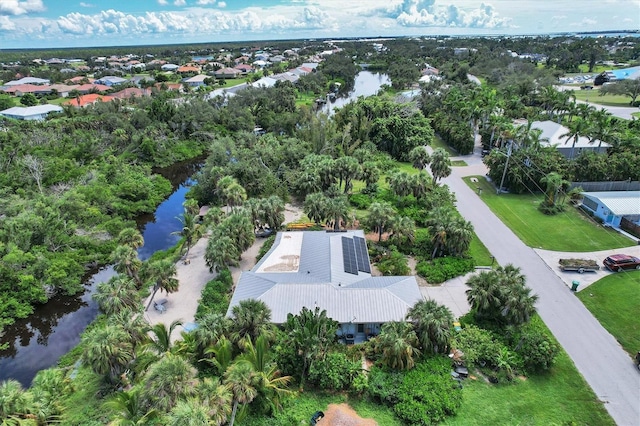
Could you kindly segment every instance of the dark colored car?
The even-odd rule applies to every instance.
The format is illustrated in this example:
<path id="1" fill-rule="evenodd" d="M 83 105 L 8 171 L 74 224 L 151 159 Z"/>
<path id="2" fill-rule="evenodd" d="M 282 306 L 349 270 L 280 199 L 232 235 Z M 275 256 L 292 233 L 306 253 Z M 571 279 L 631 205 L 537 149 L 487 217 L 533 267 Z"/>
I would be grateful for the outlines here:
<path id="1" fill-rule="evenodd" d="M 604 266 L 610 270 L 614 272 L 621 272 L 628 269 L 636 269 L 640 270 L 640 259 L 636 257 L 628 255 L 622 254 L 616 254 L 608 257 L 603 261 Z"/>

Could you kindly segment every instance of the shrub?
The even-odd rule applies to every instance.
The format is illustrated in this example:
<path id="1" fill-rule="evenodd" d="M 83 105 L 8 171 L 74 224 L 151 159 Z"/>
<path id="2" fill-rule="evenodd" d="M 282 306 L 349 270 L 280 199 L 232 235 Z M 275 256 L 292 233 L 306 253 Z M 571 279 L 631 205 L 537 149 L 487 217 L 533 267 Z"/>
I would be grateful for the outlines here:
<path id="1" fill-rule="evenodd" d="M 546 332 L 537 319 L 535 322 L 528 323 L 519 328 L 511 337 L 511 344 L 515 351 L 521 356 L 525 369 L 532 372 L 540 372 L 545 371 L 551 368 L 559 351 L 559 346 L 551 336 Z"/>
<path id="2" fill-rule="evenodd" d="M 315 361 L 311 366 L 309 372 L 309 380 L 324 390 L 338 391 L 347 389 L 355 379 L 361 372 L 361 364 L 359 360 L 353 360 L 348 358 L 346 354 L 339 352 L 331 352 L 323 359 Z"/>
<path id="3" fill-rule="evenodd" d="M 454 415 L 462 403 L 462 392 L 450 375 L 451 368 L 449 359 L 444 357 L 434 357 L 417 364 L 415 368 L 406 372 L 398 390 L 398 403 L 393 406 L 396 415 L 410 425 L 431 425 L 442 421 L 448 416 Z"/>
<path id="4" fill-rule="evenodd" d="M 352 206 L 360 210 L 364 210 L 368 209 L 372 202 L 372 198 L 370 196 L 363 194 L 353 194 L 349 196 L 349 201 Z"/>
<path id="5" fill-rule="evenodd" d="M 446 257 L 442 258 L 438 258 L 431 261 L 422 261 L 417 264 L 416 269 L 417 274 L 425 278 L 429 283 L 436 284 L 441 283 L 445 281 L 465 274 L 474 270 L 474 263 L 473 259 L 469 259 L 456 257 Z"/>
<path id="6" fill-rule="evenodd" d="M 398 390 L 403 378 L 403 374 L 396 371 L 387 371 L 375 366 L 369 371 L 368 395 L 374 400 L 385 404 L 389 406 L 395 405 L 398 401 Z"/>
<path id="7" fill-rule="evenodd" d="M 198 320 L 208 313 L 216 313 L 225 315 L 227 311 L 229 303 L 229 297 L 233 282 L 230 271 L 227 268 L 219 273 L 217 277 L 207 283 L 202 291 L 200 301 L 195 315 L 195 319 Z"/>
<path id="8" fill-rule="evenodd" d="M 407 275 L 411 272 L 408 266 L 408 262 L 405 256 L 394 248 L 388 252 L 388 254 L 384 255 L 380 261 L 377 265 L 378 268 L 381 273 L 386 276 L 400 276 Z"/>

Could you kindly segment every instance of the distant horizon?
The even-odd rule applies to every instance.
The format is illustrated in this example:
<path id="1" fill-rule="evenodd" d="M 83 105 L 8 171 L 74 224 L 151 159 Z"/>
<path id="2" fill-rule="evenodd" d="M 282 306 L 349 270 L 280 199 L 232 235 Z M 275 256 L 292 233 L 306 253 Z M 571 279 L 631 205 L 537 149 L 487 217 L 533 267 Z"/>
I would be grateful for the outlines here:
<path id="1" fill-rule="evenodd" d="M 372 41 L 386 39 L 413 38 L 417 37 L 436 38 L 485 38 L 508 37 L 539 37 L 595 35 L 627 34 L 633 37 L 640 37 L 640 30 L 615 30 L 610 30 L 575 32 L 565 32 L 530 34 L 450 34 L 408 35 L 364 36 L 341 37 L 279 38 L 268 39 L 234 40 L 191 42 L 130 44 L 116 45 L 67 46 L 51 47 L 7 48 L 0 48 L 0 54 L 4 52 L 60 50 L 93 49 L 110 49 L 130 47 L 135 47 L 139 48 L 148 47 L 200 45 L 231 43 L 236 44 L 266 42 L 272 41 L 274 42 L 322 40 L 323 41 L 370 40 Z"/>
<path id="2" fill-rule="evenodd" d="M 606 0 L 588 1 L 586 6 L 570 0 L 374 0 L 347 2 L 340 0 L 112 0 L 1 0 L 0 5 L 0 45 L 3 50 L 142 46 L 253 41 L 349 38 L 450 36 L 454 37 L 541 36 L 560 34 L 637 31 L 640 26 L 640 0 Z"/>

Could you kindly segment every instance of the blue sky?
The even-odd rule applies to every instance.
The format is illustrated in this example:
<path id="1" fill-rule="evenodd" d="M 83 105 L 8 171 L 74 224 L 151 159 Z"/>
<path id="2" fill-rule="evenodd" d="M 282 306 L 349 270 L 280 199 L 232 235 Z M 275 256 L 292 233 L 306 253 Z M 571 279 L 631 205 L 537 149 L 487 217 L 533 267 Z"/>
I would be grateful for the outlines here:
<path id="1" fill-rule="evenodd" d="M 28 48 L 182 43 L 267 39 L 410 35 L 446 35 L 541 34 L 563 32 L 640 29 L 640 0 L 363 0 L 85 0 L 0 0 L 0 48 Z"/>

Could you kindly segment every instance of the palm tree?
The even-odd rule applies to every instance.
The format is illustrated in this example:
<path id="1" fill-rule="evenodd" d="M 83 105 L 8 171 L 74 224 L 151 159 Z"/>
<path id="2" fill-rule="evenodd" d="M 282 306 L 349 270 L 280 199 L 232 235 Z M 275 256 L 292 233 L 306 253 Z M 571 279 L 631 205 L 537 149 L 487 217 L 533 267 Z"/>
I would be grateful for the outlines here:
<path id="1" fill-rule="evenodd" d="M 82 340 L 83 347 L 85 348 L 81 355 L 81 361 L 92 369 L 96 374 L 105 376 L 114 384 L 129 364 L 134 358 L 133 346 L 128 336 L 123 328 L 110 324 L 105 325 L 92 328 L 84 333 Z"/>
<path id="2" fill-rule="evenodd" d="M 416 229 L 414 221 L 410 218 L 402 216 L 396 216 L 391 219 L 389 229 L 391 230 L 391 234 L 389 237 L 389 241 L 394 242 L 392 243 L 399 246 L 407 242 L 411 243 L 414 241 L 415 233 Z"/>
<path id="3" fill-rule="evenodd" d="M 175 231 L 170 234 L 174 235 L 178 235 L 184 239 L 180 252 L 182 253 L 184 250 L 184 257 L 187 257 L 190 249 L 195 241 L 201 236 L 199 230 L 201 224 L 197 223 L 196 216 L 192 215 L 185 209 L 185 212 L 177 218 L 181 222 L 182 227 L 179 231 Z"/>
<path id="4" fill-rule="evenodd" d="M 151 327 L 150 332 L 152 335 L 147 347 L 159 355 L 162 355 L 170 352 L 172 347 L 171 336 L 176 327 L 181 326 L 183 323 L 179 320 L 174 320 L 167 329 L 166 324 L 158 323 Z"/>
<path id="5" fill-rule="evenodd" d="M 138 249 L 144 245 L 144 240 L 141 234 L 137 229 L 133 228 L 124 228 L 119 234 L 117 240 L 118 244 L 124 245 L 128 245 L 134 249 Z"/>
<path id="6" fill-rule="evenodd" d="M 453 315 L 447 307 L 439 304 L 433 300 L 419 300 L 407 313 L 407 319 L 412 321 L 418 338 L 424 352 L 436 353 L 447 353 L 449 349 L 449 342 L 453 325 Z"/>
<path id="7" fill-rule="evenodd" d="M 434 259 L 439 252 L 443 252 L 447 245 L 448 229 L 448 224 L 452 221 L 454 216 L 450 208 L 444 207 L 438 207 L 433 210 L 427 223 L 429 231 L 431 235 L 431 241 L 433 246 L 433 250 L 431 258 Z"/>
<path id="8" fill-rule="evenodd" d="M 555 172 L 550 172 L 539 181 L 547 186 L 546 191 L 546 195 L 544 204 L 548 207 L 554 208 L 556 205 L 558 194 L 561 189 L 569 184 L 569 182 L 563 179 L 561 175 Z"/>
<path id="9" fill-rule="evenodd" d="M 410 151 L 408 155 L 408 160 L 412 163 L 413 167 L 421 171 L 425 169 L 430 162 L 430 157 L 425 147 L 423 146 L 417 146 Z"/>
<path id="10" fill-rule="evenodd" d="M 381 353 L 381 362 L 389 368 L 402 370 L 414 368 L 415 363 L 415 358 L 419 356 L 420 352 L 418 348 L 419 342 L 415 332 L 411 324 L 406 322 L 387 322 L 381 327 L 381 332 L 375 339 L 374 345 L 377 352 Z"/>
<path id="11" fill-rule="evenodd" d="M 166 412 L 170 410 L 180 399 L 194 395 L 197 384 L 197 371 L 188 361 L 181 357 L 170 353 L 153 364 L 143 379 L 141 386 L 141 396 L 146 407 L 153 408 Z"/>
<path id="12" fill-rule="evenodd" d="M 338 176 L 339 180 L 339 188 L 344 181 L 344 189 L 343 193 L 346 194 L 349 192 L 352 186 L 351 181 L 360 177 L 361 171 L 361 167 L 357 159 L 351 156 L 343 156 L 335 160 L 335 170 Z"/>
<path id="13" fill-rule="evenodd" d="M 317 224 L 320 224 L 327 216 L 326 211 L 328 202 L 328 198 L 321 192 L 317 192 L 307 195 L 304 202 L 304 211 L 307 216 Z"/>
<path id="14" fill-rule="evenodd" d="M 325 214 L 327 215 L 326 219 L 331 219 L 333 223 L 334 230 L 339 230 L 341 226 L 341 222 L 345 222 L 349 216 L 349 204 L 347 199 L 344 195 L 333 198 L 329 198 L 326 207 Z"/>
<path id="15" fill-rule="evenodd" d="M 238 343 L 243 339 L 248 337 L 254 343 L 259 335 L 264 335 L 271 339 L 274 337 L 274 328 L 271 322 L 271 310 L 264 302 L 254 299 L 245 299 L 232 308 L 232 319 L 230 335 L 232 341 Z"/>
<path id="16" fill-rule="evenodd" d="M 229 423 L 230 426 L 234 425 L 237 409 L 239 404 L 249 404 L 257 395 L 256 382 L 257 380 L 255 372 L 250 362 L 243 360 L 238 360 L 229 366 L 224 375 L 224 382 L 230 390 L 233 396 L 233 404 L 231 416 Z"/>
<path id="17" fill-rule="evenodd" d="M 221 384 L 219 379 L 205 378 L 198 387 L 197 391 L 201 398 L 207 405 L 209 409 L 208 414 L 211 423 L 215 426 L 220 426 L 226 423 L 227 420 L 231 414 L 231 411 L 233 396 L 229 388 L 225 385 Z"/>
<path id="18" fill-rule="evenodd" d="M 286 388 L 292 378 L 289 376 L 282 376 L 278 368 L 276 363 L 271 360 L 268 340 L 265 335 L 260 335 L 256 340 L 254 345 L 250 339 L 243 340 L 243 348 L 244 352 L 238 358 L 247 361 L 252 365 L 255 372 L 256 378 L 256 387 L 258 391 L 257 399 L 261 400 L 262 404 L 268 407 L 267 412 L 274 412 L 282 409 L 282 398 L 293 393 Z"/>
<path id="19" fill-rule="evenodd" d="M 371 161 L 367 161 L 363 163 L 361 176 L 366 184 L 366 192 L 372 193 L 380 177 L 380 171 L 378 167 L 376 162 Z"/>
<path id="20" fill-rule="evenodd" d="M 123 310 L 131 310 L 136 308 L 139 303 L 139 299 L 134 282 L 129 277 L 118 276 L 112 277 L 109 281 L 101 283 L 97 286 L 97 290 L 92 297 L 98 304 L 102 312 L 108 315 L 112 315 Z"/>
<path id="21" fill-rule="evenodd" d="M 109 424 L 115 426 L 140 426 L 148 424 L 148 422 L 156 419 L 159 415 L 158 411 L 154 409 L 146 411 L 139 396 L 139 390 L 131 390 L 129 391 L 118 391 L 108 400 L 104 404 L 105 408 L 114 414 L 115 419 Z"/>
<path id="22" fill-rule="evenodd" d="M 111 258 L 114 265 L 114 270 L 120 274 L 126 274 L 127 276 L 135 281 L 137 287 L 141 287 L 142 283 L 139 277 L 139 273 L 142 263 L 138 257 L 138 254 L 135 248 L 129 245 L 119 245 L 113 252 Z"/>
<path id="23" fill-rule="evenodd" d="M 391 173 L 387 176 L 387 181 L 391 190 L 394 194 L 400 198 L 409 195 L 411 192 L 411 177 L 408 173 L 401 171 L 399 172 L 395 172 Z"/>
<path id="24" fill-rule="evenodd" d="M 569 157 L 570 161 L 574 159 L 574 150 L 576 144 L 582 136 L 587 136 L 589 132 L 590 126 L 589 122 L 584 119 L 580 117 L 576 117 L 569 125 L 569 130 L 566 134 L 560 135 L 560 139 L 561 138 L 567 137 L 567 142 L 572 141 L 572 145 Z"/>
<path id="25" fill-rule="evenodd" d="M 219 375 L 223 375 L 233 361 L 233 344 L 223 335 L 215 344 L 213 344 L 205 350 L 205 356 L 213 356 L 210 358 L 204 358 L 203 360 L 208 362 L 215 367 Z"/>
<path id="26" fill-rule="evenodd" d="M 429 191 L 432 186 L 432 180 L 426 172 L 421 172 L 411 176 L 410 181 L 411 192 L 416 199 L 422 199 Z"/>
<path id="27" fill-rule="evenodd" d="M 124 330 L 134 350 L 141 344 L 148 341 L 149 324 L 144 317 L 142 313 L 142 306 L 134 310 L 128 309 L 124 309 L 109 315 L 108 320 L 110 323 Z"/>
<path id="28" fill-rule="evenodd" d="M 0 382 L 0 419 L 11 419 L 16 421 L 15 425 L 20 423 L 18 419 L 29 411 L 29 402 L 28 397 L 18 380 L 11 379 Z M 7 423 L 7 425 L 11 425 L 13 423 Z"/>
<path id="29" fill-rule="evenodd" d="M 451 162 L 448 154 L 445 150 L 441 148 L 437 148 L 433 153 L 431 157 L 431 162 L 430 167 L 434 180 L 434 184 L 437 184 L 439 180 L 448 176 L 451 174 Z"/>
<path id="30" fill-rule="evenodd" d="M 167 425 L 174 426 L 210 426 L 212 423 L 209 418 L 209 412 L 210 410 L 207 403 L 195 398 L 188 398 L 190 399 L 178 401 L 168 414 L 168 421 Z"/>
<path id="31" fill-rule="evenodd" d="M 175 278 L 176 272 L 176 265 L 169 259 L 164 259 L 151 263 L 149 266 L 149 272 L 150 278 L 153 283 L 153 291 L 148 304 L 145 310 L 148 310 L 152 303 L 156 293 L 160 290 L 164 291 L 168 294 L 177 291 L 179 286 L 179 281 Z"/>
<path id="32" fill-rule="evenodd" d="M 234 241 L 228 236 L 219 236 L 216 238 L 209 238 L 205 254 L 206 263 L 209 268 L 210 272 L 219 271 L 233 265 L 237 265 L 240 253 Z"/>
<path id="33" fill-rule="evenodd" d="M 381 241 L 382 235 L 391 224 L 396 212 L 391 204 L 384 202 L 374 202 L 369 207 L 369 215 L 368 219 L 370 227 L 378 231 L 378 241 Z"/>

